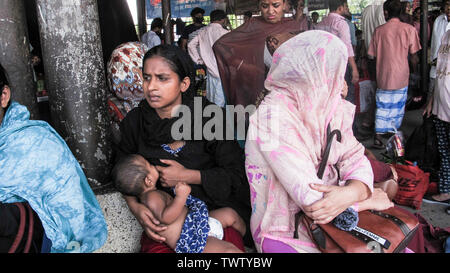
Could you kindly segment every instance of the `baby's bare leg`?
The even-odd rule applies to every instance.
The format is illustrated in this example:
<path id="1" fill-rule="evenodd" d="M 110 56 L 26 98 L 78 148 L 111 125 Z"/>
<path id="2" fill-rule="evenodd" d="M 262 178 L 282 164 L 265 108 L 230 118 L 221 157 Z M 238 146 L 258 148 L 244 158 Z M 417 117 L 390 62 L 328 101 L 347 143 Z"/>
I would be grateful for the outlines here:
<path id="1" fill-rule="evenodd" d="M 237 213 L 234 209 L 227 207 L 219 209 L 213 210 L 209 212 L 209 216 L 214 218 L 218 220 L 222 225 L 223 228 L 232 227 L 238 231 L 243 236 L 245 235 L 246 231 L 246 226 L 243 220 Z"/>
<path id="2" fill-rule="evenodd" d="M 203 253 L 244 253 L 239 249 L 233 244 L 229 242 L 217 239 L 217 238 L 210 236 L 207 239 L 206 245 L 204 249 Z"/>

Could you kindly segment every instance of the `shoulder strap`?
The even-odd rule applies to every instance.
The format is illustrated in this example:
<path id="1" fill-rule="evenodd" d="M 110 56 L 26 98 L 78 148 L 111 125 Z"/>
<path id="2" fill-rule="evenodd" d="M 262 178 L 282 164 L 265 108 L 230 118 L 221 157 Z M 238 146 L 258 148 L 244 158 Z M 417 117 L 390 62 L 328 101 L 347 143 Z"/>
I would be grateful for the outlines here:
<path id="1" fill-rule="evenodd" d="M 28 232 L 25 244 L 24 253 L 28 253 L 30 249 L 32 241 L 33 236 L 34 224 L 34 217 L 33 212 L 31 208 L 28 203 L 20 203 L 18 202 L 13 204 L 19 208 L 20 216 L 20 222 L 18 231 L 16 236 L 8 252 L 9 253 L 15 253 L 23 240 L 24 235 L 26 226 L 26 218 L 28 213 Z"/>
<path id="2" fill-rule="evenodd" d="M 26 217 L 26 212 L 24 206 L 23 207 L 22 203 L 13 203 L 19 208 L 20 216 L 20 222 L 18 231 L 16 236 L 11 247 L 8 252 L 9 253 L 15 253 L 21 242 L 24 234 L 25 229 Z"/>

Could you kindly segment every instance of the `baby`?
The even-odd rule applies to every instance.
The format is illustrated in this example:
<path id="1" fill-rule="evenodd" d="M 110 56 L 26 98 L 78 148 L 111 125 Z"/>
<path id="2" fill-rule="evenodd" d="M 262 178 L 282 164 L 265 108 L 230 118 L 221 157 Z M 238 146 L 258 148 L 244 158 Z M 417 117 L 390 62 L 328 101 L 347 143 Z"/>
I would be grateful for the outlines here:
<path id="1" fill-rule="evenodd" d="M 156 184 L 159 178 L 159 174 L 155 167 L 140 155 L 132 154 L 121 159 L 115 166 L 112 172 L 113 179 L 116 187 L 121 193 L 125 195 L 138 197 L 142 203 L 146 205 L 160 222 L 167 225 L 167 229 L 159 234 L 166 239 L 166 244 L 178 253 L 243 253 L 231 243 L 222 240 L 223 236 L 223 228 L 229 227 L 233 227 L 244 236 L 246 228 L 244 222 L 234 210 L 230 208 L 222 208 L 208 212 L 206 204 L 202 201 L 190 195 L 191 187 L 185 183 L 179 183 L 174 187 L 175 198 L 163 191 L 157 189 Z"/>

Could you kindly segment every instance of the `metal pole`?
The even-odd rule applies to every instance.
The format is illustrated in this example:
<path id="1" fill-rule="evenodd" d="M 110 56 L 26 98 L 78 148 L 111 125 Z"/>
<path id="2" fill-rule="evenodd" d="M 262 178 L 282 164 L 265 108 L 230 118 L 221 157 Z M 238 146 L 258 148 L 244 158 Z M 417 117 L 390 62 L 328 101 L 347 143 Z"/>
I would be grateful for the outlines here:
<path id="1" fill-rule="evenodd" d="M 170 0 L 162 0 L 162 9 L 163 23 L 165 42 L 167 44 L 171 44 L 173 43 L 172 38 L 172 34 L 171 13 L 171 9 Z"/>
<path id="2" fill-rule="evenodd" d="M 50 109 L 54 127 L 67 143 L 73 153 L 80 163 L 93 191 L 100 189 L 109 182 L 111 151 L 110 139 L 107 135 L 110 122 L 107 110 L 105 73 L 103 67 L 103 60 L 98 12 L 97 0 L 37 0 L 37 10 L 43 57 L 45 64 L 45 74 L 49 95 Z"/>
<path id="3" fill-rule="evenodd" d="M 428 94 L 428 84 L 429 80 L 428 78 L 429 74 L 428 63 L 428 0 L 421 0 L 421 10 L 422 12 L 420 22 L 421 26 L 420 37 L 421 41 L 422 49 L 420 64 L 420 71 L 421 77 L 420 86 L 422 94 Z"/>
<path id="4" fill-rule="evenodd" d="M 30 45 L 28 36 L 25 7 L 23 0 L 1 0 L 0 17 L 0 61 L 7 73 L 9 78 L 12 95 L 12 99 L 27 107 L 30 113 L 32 119 L 40 119 L 39 109 L 36 98 L 36 84 L 34 80 L 32 64 L 31 65 Z"/>
<path id="5" fill-rule="evenodd" d="M 147 32 L 147 28 L 146 9 L 146 0 L 136 0 L 137 12 L 138 21 L 139 37 L 140 37 Z"/>

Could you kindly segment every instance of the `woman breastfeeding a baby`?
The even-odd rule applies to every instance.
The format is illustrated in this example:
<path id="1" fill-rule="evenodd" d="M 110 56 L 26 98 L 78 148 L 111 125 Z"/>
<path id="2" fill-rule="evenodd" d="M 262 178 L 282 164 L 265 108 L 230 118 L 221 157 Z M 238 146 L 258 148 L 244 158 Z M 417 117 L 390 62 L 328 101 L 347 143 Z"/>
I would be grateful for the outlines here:
<path id="1" fill-rule="evenodd" d="M 159 174 L 158 188 L 165 191 L 169 194 L 173 195 L 171 188 L 176 188 L 177 184 L 181 183 L 189 185 L 191 189 L 190 194 L 194 197 L 204 202 L 209 210 L 214 210 L 227 207 L 233 209 L 239 216 L 249 230 L 250 208 L 249 187 L 245 173 L 244 156 L 243 151 L 236 141 L 229 141 L 216 138 L 211 140 L 203 137 L 203 125 L 200 129 L 202 133 L 200 138 L 194 138 L 194 117 L 195 110 L 201 111 L 211 103 L 202 98 L 194 99 L 194 65 L 187 53 L 174 46 L 162 45 L 151 49 L 146 53 L 143 63 L 143 87 L 145 99 L 140 103 L 138 107 L 129 112 L 121 124 L 121 141 L 119 147 L 118 158 L 133 154 L 139 154 L 155 167 Z M 137 197 L 123 195 L 131 211 L 144 228 L 144 233 L 141 242 L 141 252 L 159 253 L 174 252 L 165 242 L 166 238 L 159 235 L 168 228 L 158 220 L 149 208 L 144 205 Z M 184 137 L 180 140 L 174 138 L 172 132 L 180 118 L 172 117 L 172 113 L 181 106 L 188 106 L 192 117 L 191 128 L 182 127 Z M 224 229 L 224 240 L 231 242 L 244 252 L 244 245 L 252 246 L 252 240 L 249 231 L 245 232 L 244 240 L 239 232 L 231 227 Z M 201 109 L 194 109 L 194 101 L 202 102 Z M 203 118 L 202 125 L 212 118 Z"/>

